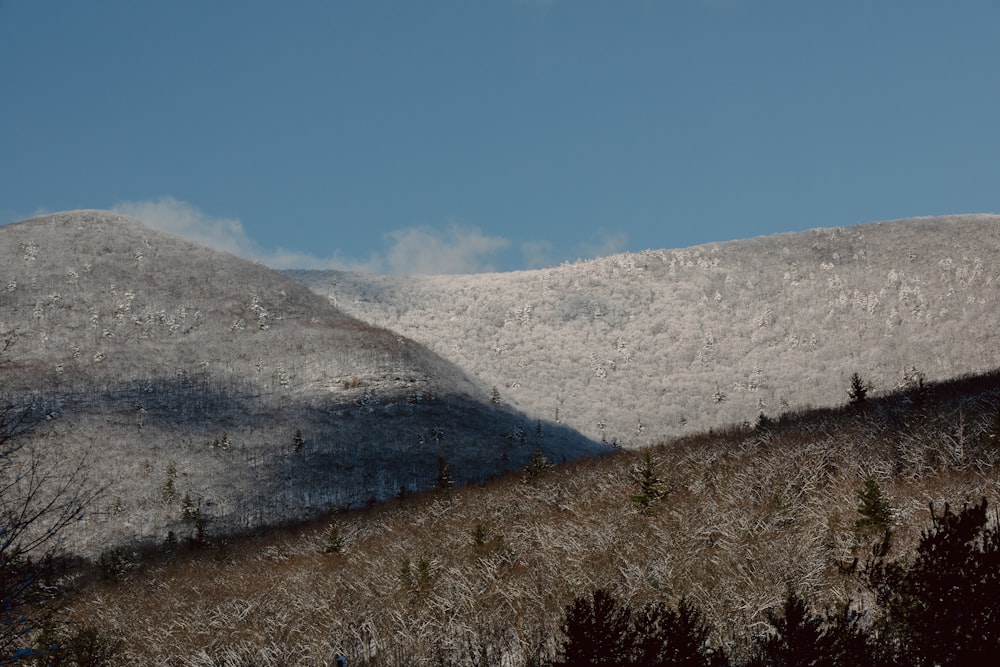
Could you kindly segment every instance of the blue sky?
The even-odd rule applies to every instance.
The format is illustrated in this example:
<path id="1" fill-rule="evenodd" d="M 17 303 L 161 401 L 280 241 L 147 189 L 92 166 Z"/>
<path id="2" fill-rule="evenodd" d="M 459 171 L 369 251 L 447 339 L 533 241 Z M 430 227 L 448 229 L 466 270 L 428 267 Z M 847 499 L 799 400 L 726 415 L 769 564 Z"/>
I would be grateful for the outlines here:
<path id="1" fill-rule="evenodd" d="M 921 215 L 1000 211 L 1000 4 L 992 0 L 838 0 L 822 1 L 716 0 L 609 1 L 567 0 L 232 1 L 214 0 L 0 0 L 0 223 L 71 208 L 118 208 L 158 226 L 280 267 L 353 268 L 390 272 L 463 272 L 530 268 L 620 251 L 678 247 L 775 233 Z"/>

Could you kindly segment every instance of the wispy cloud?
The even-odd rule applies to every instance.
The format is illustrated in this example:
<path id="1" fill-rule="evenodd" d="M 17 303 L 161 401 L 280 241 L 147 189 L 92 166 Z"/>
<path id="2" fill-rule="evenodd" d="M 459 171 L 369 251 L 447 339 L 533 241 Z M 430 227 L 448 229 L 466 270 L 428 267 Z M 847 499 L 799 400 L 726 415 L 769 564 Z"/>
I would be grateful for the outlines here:
<path id="1" fill-rule="evenodd" d="M 121 214 L 135 217 L 154 228 L 183 237 L 206 246 L 259 262 L 276 269 L 333 269 L 366 271 L 377 273 L 420 274 L 473 273 L 496 270 L 490 259 L 511 244 L 506 239 L 487 236 L 476 228 L 451 224 L 443 230 L 422 226 L 399 229 L 386 235 L 387 248 L 365 260 L 346 258 L 335 251 L 327 257 L 282 248 L 264 249 L 248 235 L 239 219 L 209 215 L 191 204 L 168 196 L 154 200 L 118 203 L 112 210 Z"/>
<path id="2" fill-rule="evenodd" d="M 486 236 L 479 229 L 452 224 L 447 229 L 440 231 L 424 226 L 401 229 L 389 233 L 386 238 L 391 244 L 386 254 L 386 263 L 389 272 L 401 274 L 438 274 L 475 273 L 496 270 L 489 258 L 510 246 L 510 242 L 504 238 Z"/>
<path id="3" fill-rule="evenodd" d="M 280 248 L 269 250 L 263 248 L 248 235 L 239 219 L 213 216 L 202 211 L 191 204 L 166 195 L 156 200 L 118 203 L 112 210 L 121 214 L 134 217 L 159 230 L 174 234 L 209 247 L 262 263 L 277 269 L 297 268 L 320 269 L 369 269 L 369 265 L 344 260 L 337 256 L 323 257 Z"/>
<path id="4" fill-rule="evenodd" d="M 159 230 L 178 235 L 201 244 L 248 258 L 257 258 L 260 252 L 258 246 L 247 236 L 240 221 L 236 219 L 210 216 L 188 203 L 167 196 L 156 200 L 118 203 L 112 210 L 123 215 L 134 217 Z"/>

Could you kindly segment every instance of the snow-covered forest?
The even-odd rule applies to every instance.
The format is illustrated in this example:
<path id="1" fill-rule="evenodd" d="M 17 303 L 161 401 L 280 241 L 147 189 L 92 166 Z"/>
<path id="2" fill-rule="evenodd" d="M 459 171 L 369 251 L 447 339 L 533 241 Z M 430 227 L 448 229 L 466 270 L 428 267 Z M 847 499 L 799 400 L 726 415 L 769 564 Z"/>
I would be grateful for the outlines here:
<path id="1" fill-rule="evenodd" d="M 67 650 L 100 653 L 89 664 L 324 664 L 340 652 L 363 664 L 541 665 L 560 657 L 560 619 L 566 606 L 600 588 L 635 606 L 690 601 L 704 614 L 707 645 L 746 665 L 777 631 L 781 603 L 793 588 L 818 609 L 843 609 L 862 630 L 893 621 L 858 567 L 862 559 L 891 558 L 905 570 L 933 503 L 997 503 L 1000 418 L 996 340 L 1000 267 L 1000 217 L 978 216 L 909 220 L 611 257 L 538 271 L 447 278 L 275 271 L 149 229 L 138 221 L 101 211 L 74 211 L 0 227 L 0 470 L 4 520 L 25 535 L 20 508 L 60 506 L 56 554 L 89 559 L 55 585 L 65 593 L 59 624 L 44 621 Z M 1 653 L 48 637 L 32 628 L 0 634 Z M 8 564 L 32 565 L 16 545 Z M 643 453 L 617 452 L 611 445 L 648 446 Z"/>
<path id="2" fill-rule="evenodd" d="M 764 237 L 676 250 L 649 250 L 526 272 L 456 276 L 380 276 L 343 272 L 288 271 L 345 312 L 417 340 L 495 388 L 501 399 L 535 417 L 564 423 L 595 439 L 630 447 L 655 443 L 667 437 L 780 415 L 789 410 L 842 404 L 852 373 L 858 373 L 877 392 L 1000 366 L 997 338 L 1000 294 L 1000 216 L 978 215 L 903 220 Z"/>
<path id="3" fill-rule="evenodd" d="M 108 487 L 79 530 L 76 548 L 88 552 L 113 542 L 137 539 L 162 541 L 169 531 L 190 533 L 195 515 L 212 521 L 214 531 L 253 528 L 392 497 L 434 485 L 442 456 L 457 483 L 486 478 L 527 464 L 537 449 L 553 461 L 601 451 L 601 447 L 564 427 L 534 420 L 490 401 L 490 388 L 412 340 L 349 317 L 296 282 L 264 267 L 149 229 L 136 220 L 96 210 L 51 215 L 0 228 L 0 334 L 4 339 L 2 399 L 5 405 L 31 407 L 31 447 L 54 463 L 85 461 L 95 484 Z"/>

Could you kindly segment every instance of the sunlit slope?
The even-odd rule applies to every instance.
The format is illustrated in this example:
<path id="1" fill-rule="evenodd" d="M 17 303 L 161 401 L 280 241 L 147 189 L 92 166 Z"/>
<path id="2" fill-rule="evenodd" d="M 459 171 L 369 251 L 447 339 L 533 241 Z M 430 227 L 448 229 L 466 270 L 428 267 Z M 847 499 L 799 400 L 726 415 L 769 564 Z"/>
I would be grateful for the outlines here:
<path id="1" fill-rule="evenodd" d="M 102 525 L 88 534 L 163 539 L 168 529 L 184 530 L 184 521 L 199 504 L 216 529 L 272 523 L 332 506 L 354 505 L 434 484 L 440 455 L 445 457 L 457 482 L 482 477 L 525 463 L 537 447 L 553 458 L 571 457 L 599 449 L 568 430 L 543 425 L 490 403 L 489 386 L 471 381 L 465 373 L 414 341 L 347 316 L 301 285 L 265 267 L 152 230 L 136 220 L 100 211 L 73 211 L 0 227 L 0 333 L 14 342 L 0 358 L 5 401 L 34 406 L 33 443 L 66 461 L 81 460 L 86 449 L 94 482 L 112 485 L 90 520 Z"/>
<path id="2" fill-rule="evenodd" d="M 679 434 L 780 413 L 791 408 L 838 405 L 846 401 L 850 375 L 857 371 L 878 393 L 923 377 L 941 379 L 1000 366 L 997 332 L 1000 315 L 1000 216 L 971 215 L 904 220 L 780 235 L 673 250 L 654 250 L 613 256 L 549 269 L 503 274 L 427 277 L 376 276 L 338 272 L 289 272 L 348 313 L 414 338 L 498 389 L 502 398 L 533 414 L 565 423 L 593 437 L 632 446 Z"/>

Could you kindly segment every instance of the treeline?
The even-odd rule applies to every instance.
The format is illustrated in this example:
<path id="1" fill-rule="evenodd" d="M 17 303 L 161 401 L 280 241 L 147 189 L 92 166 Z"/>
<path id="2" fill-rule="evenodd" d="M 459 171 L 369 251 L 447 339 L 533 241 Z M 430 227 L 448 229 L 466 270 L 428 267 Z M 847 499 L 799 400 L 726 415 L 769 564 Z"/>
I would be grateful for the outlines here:
<path id="1" fill-rule="evenodd" d="M 797 591 L 788 590 L 782 606 L 767 613 L 767 628 L 756 635 L 749 656 L 730 656 L 724 647 L 710 645 L 709 637 L 715 634 L 699 609 L 684 597 L 674 608 L 657 601 L 637 608 L 603 588 L 577 598 L 565 609 L 559 655 L 549 666 L 617 665 L 621 667 L 716 667 L 734 665 L 750 667 L 780 666 L 851 667 L 911 665 L 964 666 L 996 664 L 1000 650 L 1000 518 L 994 510 L 992 523 L 985 499 L 956 513 L 947 504 L 939 515 L 932 509 L 932 525 L 923 532 L 913 559 L 891 561 L 876 555 L 864 567 L 851 566 L 874 597 L 876 609 L 861 610 L 851 604 L 817 613 Z M 886 532 L 880 551 L 886 552 L 892 535 Z"/>

